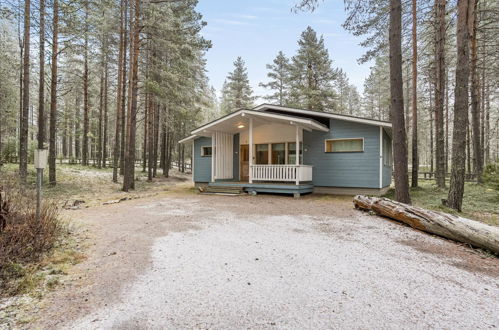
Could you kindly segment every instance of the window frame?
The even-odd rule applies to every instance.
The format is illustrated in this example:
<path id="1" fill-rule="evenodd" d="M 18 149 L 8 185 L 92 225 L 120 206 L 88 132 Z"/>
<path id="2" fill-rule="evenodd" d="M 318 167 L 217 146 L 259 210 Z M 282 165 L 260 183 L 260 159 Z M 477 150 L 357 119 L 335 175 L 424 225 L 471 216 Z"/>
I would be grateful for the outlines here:
<path id="1" fill-rule="evenodd" d="M 212 157 L 213 154 L 213 150 L 212 146 L 201 146 L 201 157 Z M 211 152 L 208 156 L 205 151 L 207 149 L 211 149 Z"/>
<path id="2" fill-rule="evenodd" d="M 363 137 L 358 137 L 354 138 L 343 138 L 325 139 L 324 142 L 324 152 L 327 153 L 360 153 L 365 151 L 365 142 Z M 362 142 L 362 150 L 348 151 L 327 151 L 327 146 L 328 142 L 341 141 L 345 141 L 347 140 L 361 140 Z"/>

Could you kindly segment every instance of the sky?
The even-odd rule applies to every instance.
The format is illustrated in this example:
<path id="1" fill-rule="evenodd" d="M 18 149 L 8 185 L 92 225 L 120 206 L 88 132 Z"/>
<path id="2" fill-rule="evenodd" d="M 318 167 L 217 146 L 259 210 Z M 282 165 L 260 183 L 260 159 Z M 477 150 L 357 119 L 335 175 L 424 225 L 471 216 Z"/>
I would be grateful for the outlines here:
<path id="1" fill-rule="evenodd" d="M 202 33 L 205 38 L 212 41 L 212 48 L 206 53 L 209 82 L 217 91 L 218 95 L 228 73 L 234 69 L 233 62 L 240 55 L 246 63 L 250 83 L 256 96 L 261 96 L 269 93 L 266 89 L 258 86 L 260 82 L 267 82 L 267 73 L 266 64 L 270 63 L 281 49 L 289 58 L 296 53 L 298 39 L 307 26 L 311 26 L 318 34 L 323 36 L 334 66 L 341 68 L 347 73 L 351 83 L 357 87 L 358 91 L 362 93 L 364 80 L 369 74 L 370 63 L 359 65 L 356 60 L 363 55 L 365 51 L 359 44 L 363 38 L 353 36 L 341 26 L 346 17 L 343 0 L 325 0 L 315 12 L 295 12 L 290 11 L 299 0 L 200 0 L 197 7 L 207 24 Z"/>

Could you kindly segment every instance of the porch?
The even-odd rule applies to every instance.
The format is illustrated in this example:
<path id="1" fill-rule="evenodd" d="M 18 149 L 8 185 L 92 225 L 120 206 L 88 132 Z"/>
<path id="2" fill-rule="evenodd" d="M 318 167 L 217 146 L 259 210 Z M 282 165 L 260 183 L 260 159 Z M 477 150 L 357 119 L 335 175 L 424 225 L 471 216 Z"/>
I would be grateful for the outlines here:
<path id="1" fill-rule="evenodd" d="M 311 165 L 303 164 L 303 130 L 310 131 L 315 130 L 328 131 L 328 127 L 311 119 L 286 115 L 248 110 L 239 110 L 202 127 L 192 132 L 192 136 L 182 141 L 194 140 L 198 137 L 205 137 L 211 140 L 202 146 L 199 154 L 205 164 L 208 159 L 203 157 L 211 157 L 210 167 L 209 186 L 213 187 L 221 185 L 235 184 L 248 191 L 252 189 L 256 192 L 290 192 L 290 185 L 299 186 L 292 189 L 300 193 L 310 192 L 312 187 L 313 169 Z"/>

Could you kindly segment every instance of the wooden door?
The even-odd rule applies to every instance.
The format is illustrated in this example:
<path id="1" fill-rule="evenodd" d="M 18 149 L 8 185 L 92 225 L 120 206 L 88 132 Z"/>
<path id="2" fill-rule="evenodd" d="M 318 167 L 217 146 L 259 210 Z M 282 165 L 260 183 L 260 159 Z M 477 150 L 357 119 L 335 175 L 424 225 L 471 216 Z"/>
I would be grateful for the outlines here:
<path id="1" fill-rule="evenodd" d="M 249 181 L 249 146 L 247 145 L 241 145 L 240 148 L 240 177 L 241 181 Z"/>

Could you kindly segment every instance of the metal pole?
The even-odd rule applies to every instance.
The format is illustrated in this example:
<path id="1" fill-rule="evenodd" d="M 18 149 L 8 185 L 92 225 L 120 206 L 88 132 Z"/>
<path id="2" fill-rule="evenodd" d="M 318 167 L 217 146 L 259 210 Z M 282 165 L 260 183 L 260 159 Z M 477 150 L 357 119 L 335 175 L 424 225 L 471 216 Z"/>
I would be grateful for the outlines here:
<path id="1" fill-rule="evenodd" d="M 43 173 L 43 168 L 37 168 L 37 174 L 36 187 L 37 195 L 36 214 L 36 220 L 39 221 L 40 219 L 41 206 L 42 194 Z"/>

